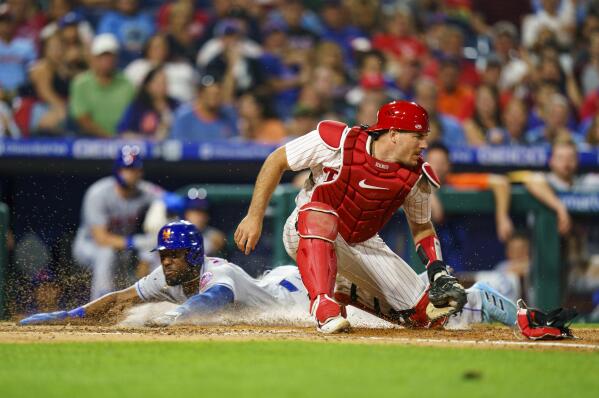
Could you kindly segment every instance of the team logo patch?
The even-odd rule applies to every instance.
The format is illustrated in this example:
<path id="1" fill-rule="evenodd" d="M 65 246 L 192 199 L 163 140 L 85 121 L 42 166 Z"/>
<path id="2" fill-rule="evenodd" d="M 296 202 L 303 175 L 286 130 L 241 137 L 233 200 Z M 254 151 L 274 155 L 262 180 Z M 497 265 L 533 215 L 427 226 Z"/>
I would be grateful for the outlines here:
<path id="1" fill-rule="evenodd" d="M 163 230 L 162 235 L 162 239 L 165 241 L 169 241 L 171 238 L 173 234 L 173 232 L 170 228 L 166 228 L 168 229 Z"/>
<path id="2" fill-rule="evenodd" d="M 200 281 L 200 290 L 204 289 L 205 286 L 209 283 L 213 276 L 214 275 L 210 272 L 206 272 L 201 276 Z"/>

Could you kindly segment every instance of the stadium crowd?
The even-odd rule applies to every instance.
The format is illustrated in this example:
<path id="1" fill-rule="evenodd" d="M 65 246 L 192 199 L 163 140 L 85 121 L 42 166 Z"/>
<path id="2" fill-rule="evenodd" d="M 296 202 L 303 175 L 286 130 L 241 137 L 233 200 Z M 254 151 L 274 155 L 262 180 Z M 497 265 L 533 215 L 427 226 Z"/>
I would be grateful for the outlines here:
<path id="1" fill-rule="evenodd" d="M 442 141 L 449 146 L 513 145 L 544 145 L 566 136 L 580 147 L 598 146 L 599 132 L 595 115 L 599 102 L 599 1 L 545 0 L 488 2 L 473 0 L 376 1 L 360 0 L 299 1 L 295 0 L 171 0 L 6 0 L 0 9 L 0 135 L 23 139 L 44 136 L 133 137 L 156 140 L 204 141 L 230 139 L 274 143 L 302 134 L 323 117 L 371 125 L 379 106 L 390 98 L 414 100 L 425 105 L 434 120 L 430 140 Z"/>
<path id="2" fill-rule="evenodd" d="M 373 124 L 380 106 L 391 99 L 414 100 L 426 108 L 431 120 L 429 159 L 448 187 L 493 190 L 496 203 L 496 231 L 498 239 L 506 244 L 506 261 L 497 269 L 511 271 L 518 282 L 529 275 L 529 242 L 509 217 L 510 183 L 519 182 L 557 214 L 559 230 L 564 239 L 585 236 L 585 257 L 570 284 L 587 293 L 595 292 L 595 304 L 599 304 L 599 254 L 596 227 L 589 232 L 574 228 L 569 212 L 553 191 L 599 190 L 597 176 L 577 174 L 577 151 L 599 146 L 599 0 L 333 0 L 0 0 L 0 137 L 24 140 L 38 138 L 131 138 L 155 141 L 174 139 L 189 143 L 222 140 L 277 144 L 307 133 L 322 119 L 342 120 L 350 124 Z M 507 176 L 493 174 L 458 176 L 452 173 L 449 154 L 456 147 L 502 146 L 554 146 L 548 173 Z M 456 230 L 446 221 L 441 204 L 436 202 L 432 213 L 448 253 L 459 247 Z"/>

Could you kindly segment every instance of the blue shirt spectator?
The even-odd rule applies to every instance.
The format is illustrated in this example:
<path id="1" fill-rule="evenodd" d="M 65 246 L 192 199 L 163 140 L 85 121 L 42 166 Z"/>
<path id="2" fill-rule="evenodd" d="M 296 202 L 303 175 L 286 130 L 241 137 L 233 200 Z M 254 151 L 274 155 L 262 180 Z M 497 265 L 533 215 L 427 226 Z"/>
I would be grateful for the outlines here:
<path id="1" fill-rule="evenodd" d="M 119 66 L 123 67 L 135 59 L 141 56 L 144 43 L 155 33 L 156 28 L 153 20 L 151 16 L 142 12 L 138 11 L 138 0 L 117 1 L 117 11 L 110 11 L 103 15 L 98 25 L 97 33 L 111 33 L 116 37 L 120 45 L 121 49 L 119 56 Z"/>
<path id="2" fill-rule="evenodd" d="M 17 37 L 14 36 L 16 28 L 14 18 L 10 11 L 6 6 L 0 12 L 0 90 L 12 92 L 16 91 L 27 79 L 27 70 L 29 65 L 36 57 L 36 51 L 34 43 L 30 39 Z"/>
<path id="3" fill-rule="evenodd" d="M 200 84 L 196 100 L 192 103 L 183 105 L 176 111 L 172 128 L 170 138 L 177 139 L 185 142 L 214 141 L 222 139 L 230 138 L 238 134 L 237 125 L 237 118 L 235 108 L 228 103 L 229 94 L 224 93 L 225 97 L 225 101 L 223 101 L 223 93 L 220 84 L 205 76 Z"/>

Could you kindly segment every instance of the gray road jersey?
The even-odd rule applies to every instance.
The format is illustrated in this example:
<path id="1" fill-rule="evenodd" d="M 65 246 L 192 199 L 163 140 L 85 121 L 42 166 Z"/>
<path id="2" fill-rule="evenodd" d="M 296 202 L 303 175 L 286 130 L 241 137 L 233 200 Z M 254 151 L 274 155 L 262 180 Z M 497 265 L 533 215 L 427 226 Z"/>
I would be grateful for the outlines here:
<path id="1" fill-rule="evenodd" d="M 139 184 L 139 194 L 135 197 L 125 199 L 118 195 L 115 188 L 117 183 L 115 178 L 111 176 L 100 179 L 89 187 L 84 197 L 81 216 L 81 224 L 78 234 L 84 234 L 86 239 L 91 239 L 91 226 L 106 226 L 109 232 L 124 236 L 132 234 L 143 219 L 143 212 L 148 208 L 152 201 L 160 197 L 164 191 L 156 185 L 143 180 Z"/>

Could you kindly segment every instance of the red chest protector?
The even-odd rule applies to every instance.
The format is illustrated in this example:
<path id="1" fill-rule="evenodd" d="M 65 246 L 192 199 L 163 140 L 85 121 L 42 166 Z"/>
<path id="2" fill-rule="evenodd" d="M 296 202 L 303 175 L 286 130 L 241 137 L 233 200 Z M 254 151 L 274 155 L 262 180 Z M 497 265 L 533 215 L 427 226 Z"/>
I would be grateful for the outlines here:
<path id="1" fill-rule="evenodd" d="M 404 167 L 396 163 L 388 163 L 374 158 L 367 153 L 366 145 L 369 135 L 358 127 L 353 127 L 340 142 L 343 153 L 341 170 L 334 180 L 325 182 L 317 185 L 312 195 L 312 200 L 328 204 L 336 210 L 339 216 L 339 232 L 347 243 L 360 243 L 372 237 L 379 232 L 403 203 L 406 197 L 421 176 L 423 159 L 419 159 L 419 164 L 412 169 Z"/>

